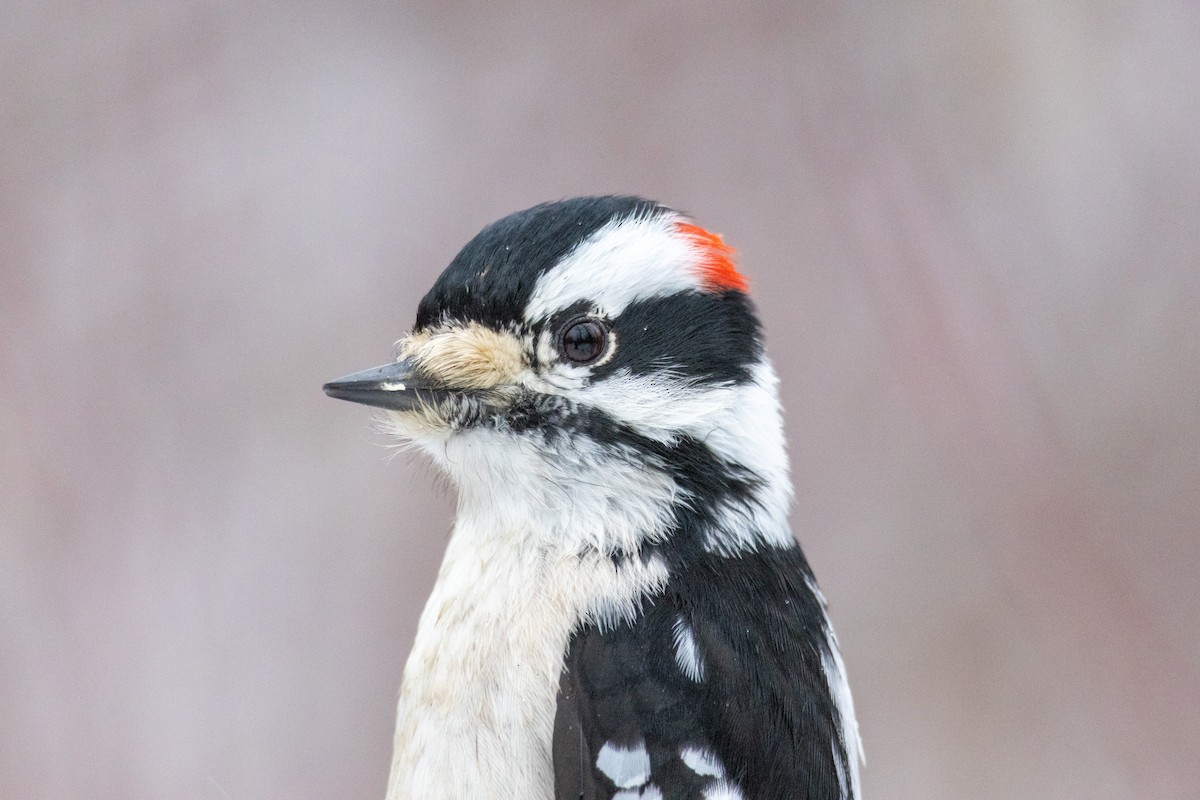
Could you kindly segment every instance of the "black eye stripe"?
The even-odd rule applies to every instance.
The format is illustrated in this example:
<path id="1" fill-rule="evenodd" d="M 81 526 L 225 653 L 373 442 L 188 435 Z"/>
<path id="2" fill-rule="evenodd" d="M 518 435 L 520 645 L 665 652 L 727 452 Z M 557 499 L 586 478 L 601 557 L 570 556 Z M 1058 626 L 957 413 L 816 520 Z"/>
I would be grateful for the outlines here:
<path id="1" fill-rule="evenodd" d="M 655 297 L 632 302 L 612 322 L 612 330 L 620 345 L 614 356 L 593 369 L 592 380 L 602 380 L 617 370 L 627 370 L 634 375 L 651 374 L 665 369 L 698 382 L 725 383 L 743 383 L 751 380 L 751 368 L 762 359 L 762 346 L 759 326 L 750 300 L 744 293 L 731 291 L 716 295 L 704 292 L 686 292 L 664 297 Z"/>
<path id="2" fill-rule="evenodd" d="M 575 364 L 586 365 L 594 362 L 604 354 L 607 343 L 607 327 L 600 321 L 591 317 L 579 317 L 573 319 L 564 326 L 559 338 L 559 351 L 563 358 Z"/>

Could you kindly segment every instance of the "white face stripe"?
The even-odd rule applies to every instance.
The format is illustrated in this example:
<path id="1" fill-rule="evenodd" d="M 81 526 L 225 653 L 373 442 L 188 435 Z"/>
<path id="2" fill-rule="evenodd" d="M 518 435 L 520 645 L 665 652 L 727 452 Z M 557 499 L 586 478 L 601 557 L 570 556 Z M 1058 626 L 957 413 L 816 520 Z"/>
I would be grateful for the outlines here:
<path id="1" fill-rule="evenodd" d="M 719 507 L 720 535 L 706 537 L 706 548 L 715 552 L 731 553 L 766 542 L 783 548 L 793 544 L 787 521 L 792 495 L 780 405 L 777 392 L 778 380 L 768 360 L 763 360 L 751 367 L 751 381 L 737 386 L 705 384 L 667 373 L 636 376 L 622 369 L 593 384 L 558 389 L 559 393 L 580 404 L 596 408 L 652 438 L 669 443 L 683 433 L 703 442 L 722 458 L 753 471 L 763 483 L 755 503 L 750 507 Z"/>
<path id="2" fill-rule="evenodd" d="M 730 553 L 744 547 L 754 547 L 760 540 L 779 547 L 790 547 L 794 543 L 787 520 L 792 494 L 781 409 L 778 397 L 778 379 L 768 360 L 764 359 L 751 368 L 752 380 L 736 388 L 725 412 L 714 418 L 711 429 L 697 437 L 722 458 L 752 470 L 763 483 L 747 519 L 745 508 L 727 509 L 723 515 L 721 536 L 709 536 L 705 546 L 712 551 Z"/>
<path id="3" fill-rule="evenodd" d="M 671 441 L 684 434 L 702 438 L 712 431 L 715 421 L 730 408 L 736 393 L 735 386 L 707 385 L 664 371 L 636 376 L 624 367 L 600 380 L 580 387 L 561 390 L 561 394 L 582 405 L 594 407 L 657 441 Z"/>
<path id="4" fill-rule="evenodd" d="M 620 218 L 604 225 L 550 270 L 540 276 L 525 310 L 526 321 L 534 323 L 583 300 L 593 303 L 596 311 L 610 318 L 618 316 L 632 301 L 703 289 L 694 244 L 675 230 L 675 224 L 683 219 L 674 213 L 661 213 L 649 218 L 642 216 Z"/>

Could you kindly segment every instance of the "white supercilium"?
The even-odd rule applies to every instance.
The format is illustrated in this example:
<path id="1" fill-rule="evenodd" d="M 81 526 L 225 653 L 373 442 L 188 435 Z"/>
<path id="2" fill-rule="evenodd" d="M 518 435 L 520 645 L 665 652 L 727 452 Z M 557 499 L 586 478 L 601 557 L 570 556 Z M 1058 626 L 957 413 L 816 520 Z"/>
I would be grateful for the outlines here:
<path id="1" fill-rule="evenodd" d="M 699 289 L 701 285 L 693 247 L 685 238 L 675 234 L 674 227 L 681 219 L 677 214 L 664 213 L 659 215 L 620 218 L 600 228 L 540 278 L 525 311 L 525 320 L 534 322 L 583 300 L 595 303 L 600 311 L 611 318 L 618 316 L 631 302 Z"/>

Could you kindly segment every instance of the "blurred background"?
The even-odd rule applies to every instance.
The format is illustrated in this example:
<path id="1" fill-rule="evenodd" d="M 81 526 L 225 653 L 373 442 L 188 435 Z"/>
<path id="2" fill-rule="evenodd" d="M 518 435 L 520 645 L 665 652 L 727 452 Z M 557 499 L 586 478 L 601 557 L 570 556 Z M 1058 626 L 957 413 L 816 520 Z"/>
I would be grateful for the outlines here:
<path id="1" fill-rule="evenodd" d="M 1200 795 L 1200 94 L 1200 6 L 1186 2 L 745 3 L 495 4 L 445 3 L 19 2 L 0 10 L 0 798 L 382 798 L 401 668 L 449 530 L 453 498 L 422 465 L 388 457 L 365 409 L 325 398 L 322 382 L 386 360 L 431 281 L 483 223 L 537 202 L 585 193 L 640 193 L 688 211 L 740 249 L 781 375 L 797 492 L 793 523 L 825 588 L 842 641 L 867 751 L 866 798 L 1194 798 Z"/>

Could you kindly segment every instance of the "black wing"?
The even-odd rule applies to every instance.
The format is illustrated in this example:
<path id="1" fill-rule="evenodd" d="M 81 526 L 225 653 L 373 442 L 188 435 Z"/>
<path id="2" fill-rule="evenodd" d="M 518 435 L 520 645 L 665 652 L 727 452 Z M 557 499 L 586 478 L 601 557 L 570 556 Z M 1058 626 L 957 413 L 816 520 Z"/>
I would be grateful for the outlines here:
<path id="1" fill-rule="evenodd" d="M 731 558 L 709 555 L 674 574 L 665 592 L 647 600 L 637 621 L 605 628 L 590 624 L 577 631 L 569 645 L 560 684 L 554 738 L 555 795 L 561 800 L 680 800 L 709 797 L 772 800 L 777 797 L 828 800 L 853 796 L 846 743 L 842 739 L 839 713 L 825 673 L 829 649 L 824 610 L 799 547 L 743 554 Z"/>

